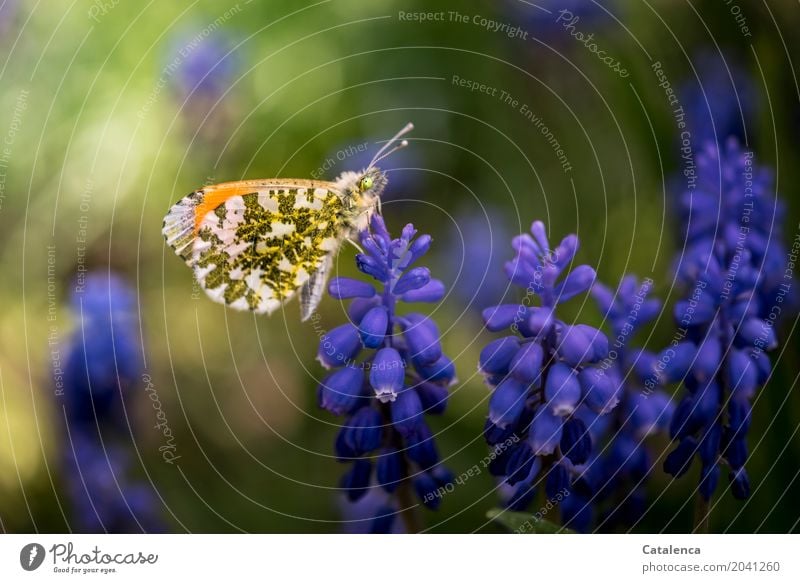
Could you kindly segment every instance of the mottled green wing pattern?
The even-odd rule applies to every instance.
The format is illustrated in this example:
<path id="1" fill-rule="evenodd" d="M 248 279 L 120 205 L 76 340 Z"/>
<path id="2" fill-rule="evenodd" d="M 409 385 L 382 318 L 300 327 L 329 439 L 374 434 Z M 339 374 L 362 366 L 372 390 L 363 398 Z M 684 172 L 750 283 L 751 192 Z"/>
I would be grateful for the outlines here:
<path id="1" fill-rule="evenodd" d="M 344 204 L 338 192 L 324 188 L 268 188 L 249 194 L 232 196 L 202 218 L 193 247 L 193 265 L 197 280 L 213 300 L 241 310 L 252 310 L 258 313 L 272 313 L 307 283 L 328 257 L 335 254 L 345 233 Z"/>

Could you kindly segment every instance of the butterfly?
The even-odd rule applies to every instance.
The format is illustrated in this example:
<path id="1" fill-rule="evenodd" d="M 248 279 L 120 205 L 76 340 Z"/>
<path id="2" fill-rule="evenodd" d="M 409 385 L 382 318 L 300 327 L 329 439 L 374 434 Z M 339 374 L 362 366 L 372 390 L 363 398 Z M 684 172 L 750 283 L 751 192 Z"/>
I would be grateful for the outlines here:
<path id="1" fill-rule="evenodd" d="M 357 233 L 366 228 L 372 215 L 380 210 L 380 197 L 387 184 L 387 177 L 375 164 L 409 143 L 399 139 L 414 128 L 410 122 L 380 149 L 362 172 L 344 171 L 334 182 L 302 179 L 272 179 L 235 181 L 208 186 L 192 192 L 170 208 L 164 219 L 162 231 L 168 245 L 192 268 L 197 282 L 212 300 L 238 310 L 250 310 L 259 314 L 271 314 L 299 292 L 302 321 L 309 319 L 320 302 L 336 256 L 344 241 L 355 243 Z"/>

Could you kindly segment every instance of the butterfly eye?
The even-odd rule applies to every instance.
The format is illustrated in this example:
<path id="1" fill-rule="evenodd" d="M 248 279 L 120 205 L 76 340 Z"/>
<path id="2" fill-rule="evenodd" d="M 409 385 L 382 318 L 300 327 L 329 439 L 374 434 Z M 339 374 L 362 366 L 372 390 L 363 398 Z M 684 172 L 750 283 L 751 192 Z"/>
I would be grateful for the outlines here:
<path id="1" fill-rule="evenodd" d="M 373 178 L 371 177 L 364 177 L 361 181 L 361 190 L 364 191 L 370 189 L 373 185 Z"/>

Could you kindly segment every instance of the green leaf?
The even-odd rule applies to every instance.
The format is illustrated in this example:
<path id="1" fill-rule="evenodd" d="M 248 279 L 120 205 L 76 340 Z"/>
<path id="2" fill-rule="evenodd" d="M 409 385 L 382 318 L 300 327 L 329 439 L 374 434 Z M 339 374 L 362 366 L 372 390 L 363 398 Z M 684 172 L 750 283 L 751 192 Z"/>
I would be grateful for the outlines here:
<path id="1" fill-rule="evenodd" d="M 487 511 L 487 518 L 497 521 L 513 533 L 520 534 L 574 534 L 574 531 L 570 530 L 552 522 L 542 519 L 526 513 L 510 511 L 502 509 L 495 508 Z"/>

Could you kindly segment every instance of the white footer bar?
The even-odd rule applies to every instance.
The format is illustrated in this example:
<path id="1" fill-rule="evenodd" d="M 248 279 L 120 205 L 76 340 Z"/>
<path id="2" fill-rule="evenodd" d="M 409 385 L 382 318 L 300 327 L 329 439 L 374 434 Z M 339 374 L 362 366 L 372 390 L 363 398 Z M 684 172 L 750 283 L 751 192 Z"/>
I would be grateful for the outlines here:
<path id="1" fill-rule="evenodd" d="M 226 581 L 319 581 L 323 583 L 407 583 L 411 581 L 489 581 L 549 581 L 544 577 L 558 577 L 561 581 L 595 580 L 599 577 L 617 582 L 686 580 L 732 582 L 800 581 L 800 538 L 794 535 L 428 535 L 413 536 L 305 535 L 34 535 L 0 535 L 0 581 L 73 581 L 86 580 L 124 582 L 160 581 L 195 575 L 207 581 L 226 576 Z"/>

